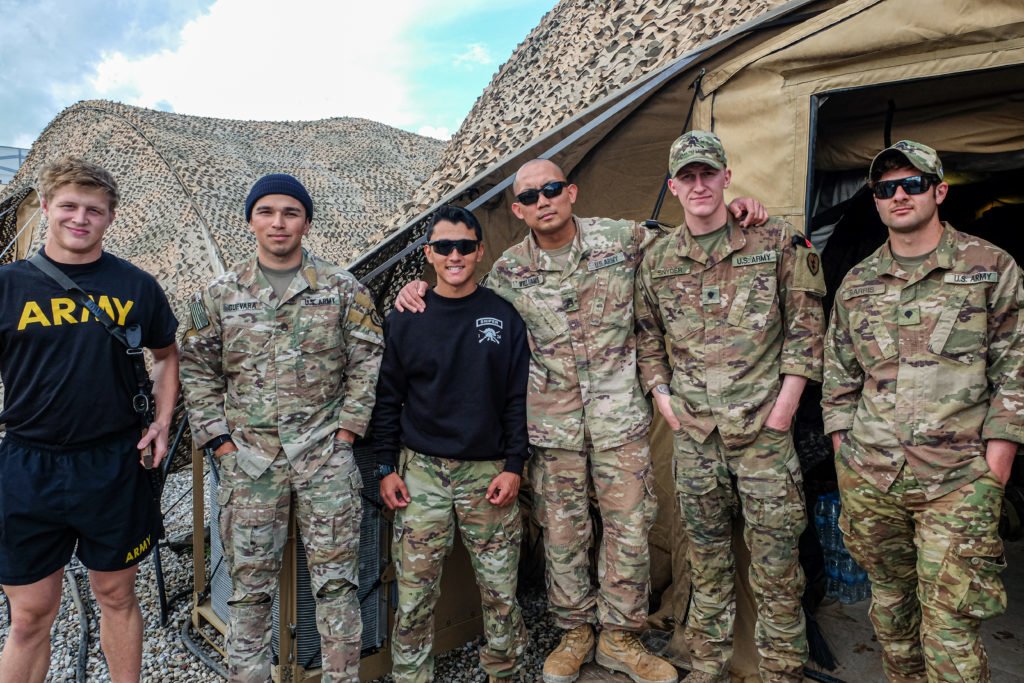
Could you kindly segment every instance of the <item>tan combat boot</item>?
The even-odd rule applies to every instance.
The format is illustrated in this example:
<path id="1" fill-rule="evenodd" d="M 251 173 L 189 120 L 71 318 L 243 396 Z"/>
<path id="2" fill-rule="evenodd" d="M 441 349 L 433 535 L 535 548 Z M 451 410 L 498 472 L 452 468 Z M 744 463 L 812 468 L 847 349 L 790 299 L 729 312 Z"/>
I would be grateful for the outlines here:
<path id="1" fill-rule="evenodd" d="M 676 683 L 678 679 L 676 669 L 666 661 L 648 652 L 644 647 L 635 633 L 621 630 L 603 630 L 600 635 L 596 656 L 597 663 L 609 670 L 625 673 L 636 683 Z"/>
<path id="2" fill-rule="evenodd" d="M 588 623 L 565 632 L 559 644 L 546 660 L 543 669 L 543 683 L 573 683 L 579 676 L 579 671 L 583 664 L 592 661 L 594 654 L 594 647 L 595 643 L 593 629 Z"/>

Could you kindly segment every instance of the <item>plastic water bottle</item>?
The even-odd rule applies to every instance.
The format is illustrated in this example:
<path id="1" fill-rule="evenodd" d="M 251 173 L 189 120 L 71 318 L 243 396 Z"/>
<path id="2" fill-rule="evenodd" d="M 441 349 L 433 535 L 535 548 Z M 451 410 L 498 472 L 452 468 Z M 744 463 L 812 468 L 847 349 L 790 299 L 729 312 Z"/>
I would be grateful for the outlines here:
<path id="1" fill-rule="evenodd" d="M 828 596 L 834 598 L 840 598 L 842 580 L 841 576 L 840 557 L 838 553 L 829 551 L 826 555 L 826 591 Z"/>
<path id="2" fill-rule="evenodd" d="M 824 552 L 830 551 L 829 542 L 828 500 L 826 495 L 820 495 L 816 502 L 814 512 L 814 519 L 815 527 L 818 539 Z"/>
<path id="3" fill-rule="evenodd" d="M 852 604 L 858 601 L 860 592 L 858 586 L 860 569 L 850 555 L 845 553 L 839 563 L 840 580 L 841 580 L 839 599 L 842 604 Z"/>
<path id="4" fill-rule="evenodd" d="M 829 534 L 831 545 L 831 549 L 835 551 L 840 551 L 845 549 L 841 531 L 838 524 L 839 517 L 841 513 L 841 501 L 837 492 L 830 495 L 828 506 Z"/>

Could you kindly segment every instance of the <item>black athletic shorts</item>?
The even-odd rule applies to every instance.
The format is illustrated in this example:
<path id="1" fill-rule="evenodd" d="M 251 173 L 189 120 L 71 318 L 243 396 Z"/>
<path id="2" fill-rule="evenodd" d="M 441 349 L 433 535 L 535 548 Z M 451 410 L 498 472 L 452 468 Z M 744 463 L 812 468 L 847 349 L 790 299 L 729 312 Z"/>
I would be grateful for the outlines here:
<path id="1" fill-rule="evenodd" d="M 100 444 L 77 450 L 57 451 L 7 435 L 0 444 L 0 584 L 24 585 L 40 580 L 67 564 L 74 550 L 82 563 L 91 570 L 112 571 L 128 568 L 144 559 L 157 539 L 159 518 L 146 474 L 140 463 L 136 445 L 139 435 L 131 433 Z"/>

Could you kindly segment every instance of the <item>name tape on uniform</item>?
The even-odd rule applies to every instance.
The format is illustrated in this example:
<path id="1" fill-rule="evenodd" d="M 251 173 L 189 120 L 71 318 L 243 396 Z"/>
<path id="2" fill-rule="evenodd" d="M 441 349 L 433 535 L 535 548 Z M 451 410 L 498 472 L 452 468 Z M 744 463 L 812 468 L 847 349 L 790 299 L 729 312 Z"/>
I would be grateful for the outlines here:
<path id="1" fill-rule="evenodd" d="M 943 281 L 947 283 L 960 284 L 995 283 L 999 282 L 999 276 L 998 272 L 986 271 L 985 272 L 969 273 L 946 273 Z"/>
<path id="2" fill-rule="evenodd" d="M 754 265 L 766 263 L 773 263 L 777 261 L 777 253 L 773 250 L 753 255 L 741 255 L 732 257 L 732 265 L 736 267 Z"/>

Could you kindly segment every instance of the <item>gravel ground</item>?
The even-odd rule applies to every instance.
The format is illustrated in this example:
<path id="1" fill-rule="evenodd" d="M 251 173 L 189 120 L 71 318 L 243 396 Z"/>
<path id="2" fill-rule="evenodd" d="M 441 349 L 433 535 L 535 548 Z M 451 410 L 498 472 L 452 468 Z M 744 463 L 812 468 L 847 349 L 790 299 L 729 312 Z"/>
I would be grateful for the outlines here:
<path id="1" fill-rule="evenodd" d="M 152 555 L 141 564 L 137 585 L 144 621 L 143 680 L 149 682 L 174 682 L 203 683 L 223 680 L 185 648 L 180 638 L 182 623 L 189 618 L 192 583 L 192 553 L 191 546 L 179 553 L 161 547 L 161 560 L 168 599 L 185 591 L 186 595 L 172 604 L 169 624 L 166 628 L 159 625 L 159 606 Z M 87 571 L 75 559 L 66 573 L 60 609 L 53 629 L 51 666 L 48 681 L 75 682 L 80 635 L 79 617 L 67 581 L 76 579 L 84 604 L 89 630 L 86 679 L 90 683 L 107 683 L 110 677 L 99 646 L 98 608 L 88 587 Z M 544 656 L 555 647 L 561 634 L 553 625 L 547 613 L 543 590 L 539 588 L 531 591 L 521 598 L 525 621 L 530 631 L 530 644 L 527 651 L 523 681 L 539 681 Z M 183 470 L 170 476 L 164 490 L 163 507 L 171 510 L 164 516 L 168 537 L 173 538 L 192 530 L 191 470 Z M 478 640 L 437 658 L 435 678 L 440 683 L 487 681 L 478 663 Z M 5 599 L 0 609 L 0 641 L 6 641 L 9 625 Z M 221 663 L 221 657 L 196 634 L 192 633 L 193 639 L 209 655 Z M 378 683 L 390 683 L 392 677 L 384 676 Z"/>

